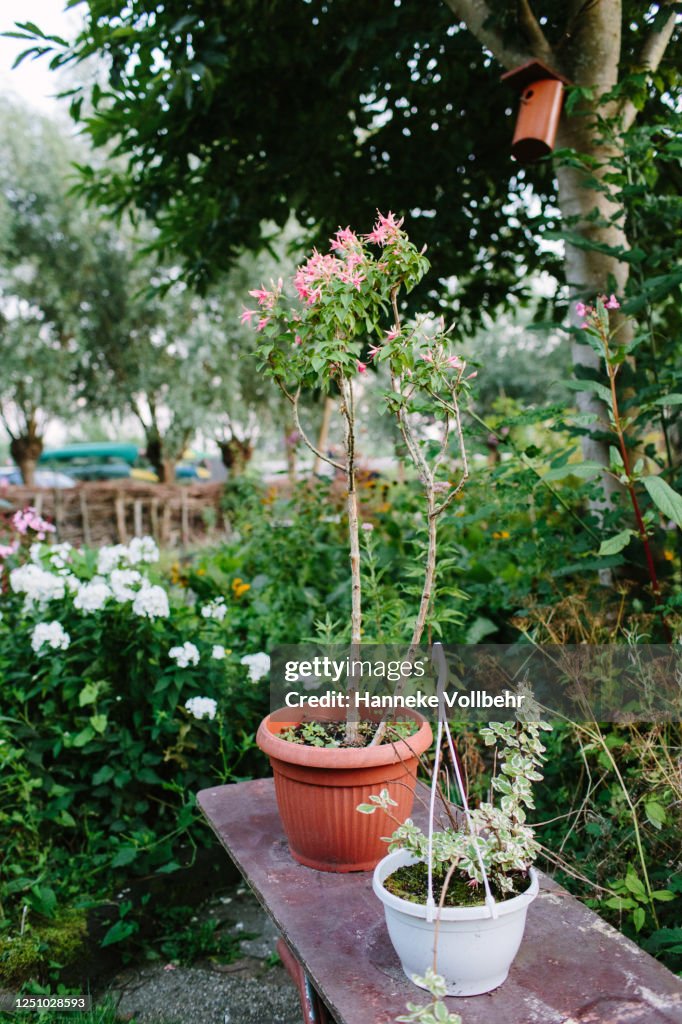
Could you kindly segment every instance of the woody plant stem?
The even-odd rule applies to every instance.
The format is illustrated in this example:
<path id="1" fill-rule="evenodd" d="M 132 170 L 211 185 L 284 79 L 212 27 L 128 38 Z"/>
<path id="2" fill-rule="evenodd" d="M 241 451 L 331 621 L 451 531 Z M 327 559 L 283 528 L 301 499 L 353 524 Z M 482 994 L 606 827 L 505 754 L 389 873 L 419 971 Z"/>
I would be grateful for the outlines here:
<path id="1" fill-rule="evenodd" d="M 416 388 L 404 375 L 397 374 L 391 365 L 391 388 L 397 399 L 395 405 L 397 423 L 411 459 L 415 465 L 426 495 L 428 538 L 424 580 L 418 612 L 415 621 L 410 645 L 405 661 L 409 663 L 413 661 L 424 631 L 434 589 L 436 576 L 437 532 L 438 519 L 457 497 L 469 476 L 468 462 L 464 443 L 458 399 L 458 393 L 464 369 L 463 364 L 451 381 L 447 383 L 448 400 L 429 388 L 429 394 L 445 413 L 440 446 L 430 465 L 420 445 L 407 409 L 407 402 Z M 443 501 L 437 502 L 436 474 L 446 454 L 449 438 L 454 427 L 462 462 L 462 473 L 456 485 L 452 486 Z M 392 289 L 391 296 L 395 331 L 401 332 L 401 320 L 397 302 L 398 286 Z M 383 718 L 369 746 L 379 745 L 384 738 L 387 721 Z M 405 678 L 402 674 L 394 692 L 398 694 L 403 690 Z"/>

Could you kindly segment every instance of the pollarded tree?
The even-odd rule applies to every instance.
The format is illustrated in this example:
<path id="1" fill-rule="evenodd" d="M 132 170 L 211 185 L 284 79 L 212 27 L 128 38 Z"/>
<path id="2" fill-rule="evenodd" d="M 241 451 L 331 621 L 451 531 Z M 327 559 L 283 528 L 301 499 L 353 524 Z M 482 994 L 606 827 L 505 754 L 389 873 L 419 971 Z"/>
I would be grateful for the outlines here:
<path id="1" fill-rule="evenodd" d="M 67 143 L 56 125 L 17 104 L 4 102 L 0 108 L 0 133 L 4 141 L 0 155 L 0 395 L 2 422 L 10 437 L 10 450 L 27 484 L 33 484 L 36 463 L 42 451 L 44 431 L 49 421 L 75 409 L 81 390 L 79 375 L 84 353 L 86 335 L 96 333 L 102 345 L 110 323 L 108 300 L 116 286 L 114 273 L 104 258 L 103 233 L 96 216 L 68 192 L 71 163 L 79 154 L 75 146 Z"/>

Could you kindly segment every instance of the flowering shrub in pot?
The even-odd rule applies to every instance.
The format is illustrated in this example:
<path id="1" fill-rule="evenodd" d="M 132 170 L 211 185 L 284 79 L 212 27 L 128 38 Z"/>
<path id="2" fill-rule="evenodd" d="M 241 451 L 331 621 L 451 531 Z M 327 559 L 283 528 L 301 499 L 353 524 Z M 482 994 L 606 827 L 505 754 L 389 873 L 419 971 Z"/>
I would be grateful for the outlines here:
<path id="1" fill-rule="evenodd" d="M 428 834 L 409 821 L 398 824 L 390 839 L 389 853 L 375 868 L 372 888 L 384 906 L 388 932 L 407 976 L 433 993 L 433 978 L 442 995 L 471 996 L 490 991 L 504 982 L 522 939 L 527 909 L 538 893 L 538 877 L 532 865 L 540 849 L 526 820 L 526 810 L 533 808 L 532 785 L 543 777 L 539 771 L 545 750 L 540 737 L 550 726 L 538 719 L 532 721 L 533 703 L 528 699 L 528 709 L 513 722 L 493 722 L 479 730 L 485 743 L 494 748 L 496 772 L 490 785 L 499 798 L 499 807 L 487 801 L 470 810 L 462 787 L 464 812 L 444 831 L 433 832 L 434 803 L 432 799 Z M 357 809 L 368 816 L 380 808 L 391 814 L 391 800 L 384 791 Z M 462 782 L 454 748 L 449 738 L 457 779 Z M 442 735 L 439 726 L 438 753 Z M 426 964 L 430 971 L 422 977 Z"/>
<path id="2" fill-rule="evenodd" d="M 256 326 L 261 363 L 289 400 L 299 437 L 317 455 L 345 477 L 350 565 L 351 615 L 347 636 L 352 659 L 359 654 L 362 635 L 362 586 L 360 529 L 357 494 L 357 397 L 370 363 L 387 372 L 386 413 L 394 418 L 422 486 L 428 539 L 420 602 L 410 638 L 405 660 L 413 660 L 428 620 L 435 582 L 438 520 L 459 494 L 468 475 L 458 402 L 471 377 L 463 361 L 449 351 L 444 323 L 426 317 L 406 325 L 401 318 L 400 295 L 410 291 L 428 270 L 428 262 L 393 215 L 379 215 L 372 231 L 362 236 L 347 228 L 338 230 L 326 255 L 315 251 L 297 271 L 293 281 L 296 300 L 286 299 L 282 280 L 251 292 L 258 306 L 244 311 L 241 319 Z M 410 813 L 418 757 L 432 741 L 429 726 L 417 718 L 414 735 L 398 737 L 384 720 L 364 732 L 352 704 L 357 681 L 350 672 L 348 683 L 350 709 L 341 743 L 334 735 L 329 744 L 333 750 L 288 742 L 303 737 L 287 714 L 265 719 L 258 732 L 258 743 L 272 759 L 280 811 L 293 855 L 306 864 L 328 870 L 365 869 L 381 857 L 381 825 L 358 824 L 353 808 L 380 782 L 376 770 L 382 764 L 389 774 L 384 778 L 402 816 Z M 305 388 L 338 394 L 344 433 L 344 457 L 340 461 L 317 449 L 300 422 L 299 399 Z M 453 439 L 461 462 L 455 467 L 448 449 Z M 421 430 L 425 417 L 438 435 Z M 343 776 L 353 768 L 361 773 L 355 780 Z"/>

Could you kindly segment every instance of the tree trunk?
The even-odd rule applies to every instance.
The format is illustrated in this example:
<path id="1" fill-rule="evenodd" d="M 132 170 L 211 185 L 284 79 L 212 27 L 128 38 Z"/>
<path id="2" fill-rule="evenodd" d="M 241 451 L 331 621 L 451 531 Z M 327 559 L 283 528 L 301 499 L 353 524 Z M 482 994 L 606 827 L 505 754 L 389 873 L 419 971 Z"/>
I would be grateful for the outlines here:
<path id="1" fill-rule="evenodd" d="M 175 459 L 169 458 L 163 458 L 160 465 L 158 474 L 160 482 L 167 484 L 174 483 L 176 479 L 176 467 L 177 463 Z"/>
<path id="2" fill-rule="evenodd" d="M 22 475 L 23 485 L 31 487 L 35 485 L 35 474 L 37 462 L 43 450 L 43 438 L 32 433 L 10 439 L 10 454 L 19 468 Z"/>
<path id="3" fill-rule="evenodd" d="M 233 436 L 227 441 L 222 441 L 218 442 L 221 453 L 223 464 L 229 472 L 231 478 L 241 475 L 245 472 L 246 467 L 251 459 L 254 451 L 253 445 L 249 439 L 242 440 Z"/>

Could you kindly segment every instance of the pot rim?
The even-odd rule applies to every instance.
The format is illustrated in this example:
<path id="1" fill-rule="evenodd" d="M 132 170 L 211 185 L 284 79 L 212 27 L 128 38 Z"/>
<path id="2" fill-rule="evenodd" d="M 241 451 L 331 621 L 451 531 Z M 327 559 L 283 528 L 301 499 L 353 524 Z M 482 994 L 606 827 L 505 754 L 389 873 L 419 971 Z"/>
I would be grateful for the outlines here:
<path id="1" fill-rule="evenodd" d="M 276 734 L 291 724 L 299 724 L 301 718 L 290 714 L 290 709 L 283 709 L 265 717 L 260 724 L 256 738 L 258 747 L 271 757 L 287 763 L 326 769 L 345 769 L 366 768 L 410 760 L 424 753 L 431 745 L 433 734 L 429 723 L 415 710 L 405 714 L 420 724 L 419 731 L 407 739 L 374 747 L 350 748 L 321 748 L 292 743 L 282 739 Z M 287 721 L 274 719 L 274 715 L 291 715 Z"/>
<path id="2" fill-rule="evenodd" d="M 400 867 L 419 862 L 418 858 L 404 850 L 397 850 L 385 856 L 374 869 L 372 884 L 373 890 L 385 907 L 416 918 L 426 921 L 426 906 L 406 900 L 391 893 L 384 887 L 383 882 L 393 871 Z M 529 871 L 530 877 L 529 887 L 522 893 L 510 899 L 495 902 L 499 918 L 526 908 L 537 897 L 539 890 L 539 877 L 535 868 L 531 867 Z M 440 914 L 441 921 L 466 921 L 492 919 L 487 905 L 472 907 L 444 907 Z"/>

